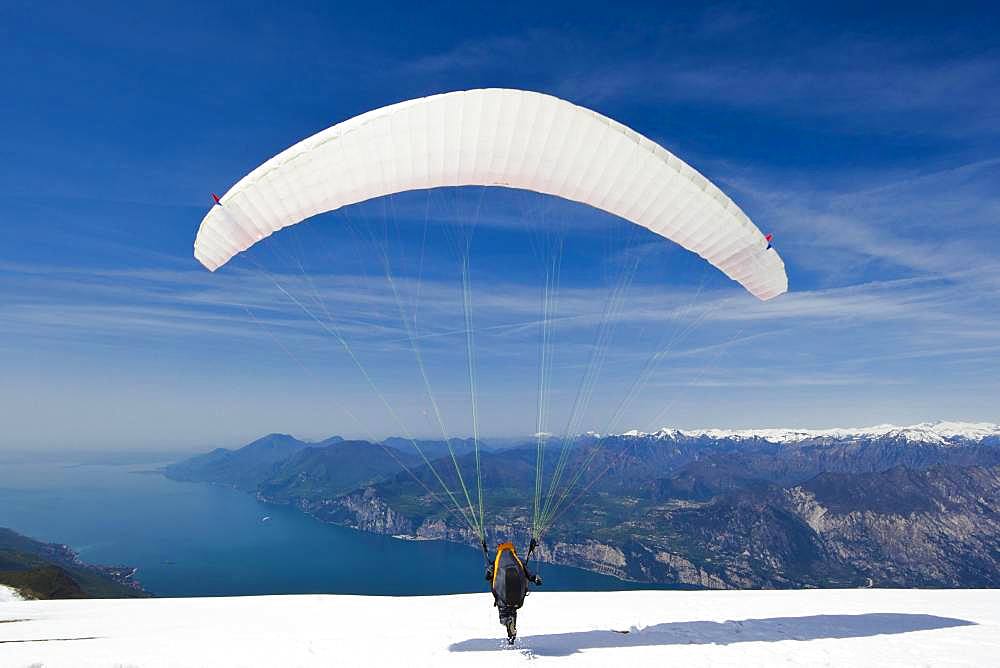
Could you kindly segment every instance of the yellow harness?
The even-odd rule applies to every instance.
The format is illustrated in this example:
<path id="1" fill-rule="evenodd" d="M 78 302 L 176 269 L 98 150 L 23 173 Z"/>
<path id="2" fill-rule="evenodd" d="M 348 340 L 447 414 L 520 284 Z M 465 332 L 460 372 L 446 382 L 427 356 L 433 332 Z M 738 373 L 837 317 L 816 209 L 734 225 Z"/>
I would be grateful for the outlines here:
<path id="1" fill-rule="evenodd" d="M 506 550 L 509 550 L 516 561 L 523 571 L 525 571 L 524 566 L 519 557 L 512 542 L 505 542 L 498 545 L 493 568 L 493 578 L 491 586 L 495 587 L 495 583 L 499 569 L 499 564 L 502 553 Z"/>

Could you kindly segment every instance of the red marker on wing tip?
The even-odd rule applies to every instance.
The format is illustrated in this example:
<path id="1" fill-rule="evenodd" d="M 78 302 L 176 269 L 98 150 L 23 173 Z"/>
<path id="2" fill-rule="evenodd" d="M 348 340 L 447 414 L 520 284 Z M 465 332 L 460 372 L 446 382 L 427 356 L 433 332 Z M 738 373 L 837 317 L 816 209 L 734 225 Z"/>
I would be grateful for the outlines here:
<path id="1" fill-rule="evenodd" d="M 216 205 L 221 205 L 221 202 L 219 196 L 218 196 L 213 192 L 211 195 Z"/>

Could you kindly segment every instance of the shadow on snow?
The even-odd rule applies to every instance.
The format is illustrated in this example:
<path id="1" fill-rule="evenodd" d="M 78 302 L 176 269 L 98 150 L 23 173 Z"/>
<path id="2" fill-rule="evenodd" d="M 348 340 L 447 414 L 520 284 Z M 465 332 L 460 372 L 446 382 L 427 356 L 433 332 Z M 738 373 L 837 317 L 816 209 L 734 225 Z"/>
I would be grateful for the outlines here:
<path id="1" fill-rule="evenodd" d="M 818 615 L 719 622 L 707 621 L 694 621 L 663 623 L 627 633 L 607 630 L 598 630 L 526 636 L 518 644 L 538 656 L 566 656 L 585 649 L 714 644 L 724 645 L 743 642 L 771 642 L 787 640 L 845 639 L 974 625 L 971 621 L 923 614 L 871 613 L 852 615 Z M 451 652 L 496 651 L 498 644 L 495 638 L 465 640 L 448 646 Z"/>

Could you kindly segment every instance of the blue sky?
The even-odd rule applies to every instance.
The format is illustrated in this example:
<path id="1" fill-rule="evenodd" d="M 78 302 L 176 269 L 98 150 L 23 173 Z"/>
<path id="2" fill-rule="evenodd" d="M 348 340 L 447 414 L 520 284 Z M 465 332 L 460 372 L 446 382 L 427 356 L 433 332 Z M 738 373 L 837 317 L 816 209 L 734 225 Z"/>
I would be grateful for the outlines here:
<path id="1" fill-rule="evenodd" d="M 528 434 L 536 430 L 541 285 L 558 242 L 563 249 L 547 431 L 695 426 L 824 426 L 945 419 L 1000 421 L 1000 56 L 991 6 L 956 3 L 929 8 L 837 4 L 836 11 L 777 4 L 700 6 L 475 3 L 435 8 L 415 4 L 269 3 L 206 7 L 199 3 L 12 3 L 0 6 L 0 369 L 0 447 L 195 447 L 236 444 L 268 431 L 301 435 L 440 434 L 378 253 L 386 250 L 404 309 L 417 314 L 419 343 L 448 433 L 469 434 L 472 428 L 456 239 L 470 233 L 480 432 L 491 435 Z M 194 233 L 211 200 L 260 162 L 305 136 L 368 109 L 426 94 L 482 86 L 508 86 L 549 92 L 614 117 L 666 146 L 720 185 L 766 231 L 773 231 L 790 276 L 791 294 L 761 305 L 692 256 L 584 207 L 526 194 L 485 190 L 416 193 L 317 218 L 269 241 L 212 275 L 190 257 Z M 610 293 L 635 258 L 639 259 L 590 402 L 577 420 L 570 417 Z M 271 276 L 303 300 L 328 308 L 400 420 L 388 413 L 350 362 L 312 321 L 274 286 Z M 663 352 L 640 392 L 611 419 L 651 355 Z"/>

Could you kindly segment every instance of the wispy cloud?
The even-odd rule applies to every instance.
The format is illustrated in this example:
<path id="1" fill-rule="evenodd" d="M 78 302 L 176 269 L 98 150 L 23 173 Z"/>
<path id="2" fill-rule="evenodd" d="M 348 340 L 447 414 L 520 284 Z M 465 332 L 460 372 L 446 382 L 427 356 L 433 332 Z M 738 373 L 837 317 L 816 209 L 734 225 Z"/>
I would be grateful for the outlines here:
<path id="1" fill-rule="evenodd" d="M 411 276 L 395 276 L 392 284 L 376 275 L 294 274 L 239 270 L 213 275 L 199 270 L 66 268 L 4 265 L 4 301 L 0 309 L 7 335 L 27 339 L 166 336 L 211 337 L 267 340 L 276 331 L 310 348 L 327 343 L 330 335 L 319 323 L 325 322 L 362 347 L 406 351 L 410 335 L 399 311 L 410 319 L 417 308 L 418 327 L 412 331 L 423 348 L 449 350 L 465 332 L 461 290 L 456 280 L 418 280 Z M 716 286 L 704 291 L 694 303 L 691 290 L 648 283 L 631 286 L 618 311 L 608 314 L 605 309 L 612 285 L 566 287 L 559 292 L 559 308 L 549 324 L 559 332 L 564 345 L 579 344 L 585 348 L 608 315 L 632 335 L 641 327 L 654 326 L 660 333 L 645 344 L 649 347 L 689 323 L 742 323 L 746 327 L 783 328 L 793 323 L 798 329 L 819 326 L 838 331 L 875 324 L 917 328 L 924 336 L 945 337 L 947 341 L 989 340 L 1000 322 L 1000 311 L 982 308 L 980 302 L 992 298 L 968 290 L 962 271 L 952 275 L 905 278 L 791 293 L 770 303 L 757 303 L 736 287 Z M 542 322 L 540 287 L 531 283 L 496 283 L 474 287 L 474 312 L 477 335 L 488 350 L 536 342 Z M 706 345 L 699 330 L 698 345 Z"/>
<path id="2" fill-rule="evenodd" d="M 962 280 L 994 282 L 1000 270 L 1000 259 L 990 250 L 1000 239 L 1000 194 L 994 185 L 1000 177 L 1000 159 L 989 159 L 942 169 L 928 169 L 887 177 L 864 172 L 852 176 L 817 174 L 818 184 L 759 169 L 731 168 L 725 180 L 778 231 L 784 248 L 843 281 L 851 279 L 840 267 L 844 265 L 855 278 L 873 261 L 915 272 L 954 276 Z"/>
<path id="3" fill-rule="evenodd" d="M 926 42 L 904 37 L 833 33 L 816 35 L 810 42 L 783 43 L 769 17 L 733 8 L 710 8 L 663 22 L 653 22 L 616 36 L 615 52 L 596 51 L 564 31 L 544 28 L 463 41 L 400 66 L 407 75 L 435 79 L 465 75 L 465 79 L 493 78 L 495 86 L 511 68 L 533 72 L 527 79 L 536 86 L 580 103 L 597 106 L 630 106 L 639 103 L 698 103 L 714 109 L 729 108 L 782 117 L 834 119 L 841 131 L 915 132 L 949 136 L 988 136 L 1000 133 L 1000 91 L 994 83 L 1000 78 L 1000 52 L 959 49 L 929 55 Z M 755 38 L 772 42 L 772 53 L 753 52 L 752 56 L 732 46 Z"/>
<path id="4" fill-rule="evenodd" d="M 695 101 L 749 110 L 767 110 L 776 114 L 847 119 L 850 128 L 880 125 L 891 119 L 926 130 L 950 135 L 993 134 L 997 132 L 996 92 L 993 83 L 1000 74 L 1000 56 L 978 56 L 928 62 L 916 62 L 904 50 L 887 48 L 885 44 L 825 43 L 799 55 L 794 64 L 777 62 L 751 65 L 738 61 L 661 61 L 644 59 L 611 68 L 568 76 L 558 87 L 561 94 L 594 104 L 638 95 L 664 101 Z M 919 120 L 904 115 L 920 112 Z M 972 122 L 957 122 L 971 116 Z M 982 95 L 988 96 L 984 110 Z"/>

